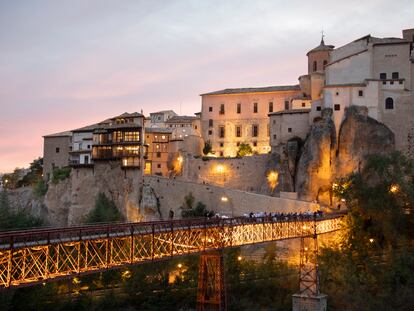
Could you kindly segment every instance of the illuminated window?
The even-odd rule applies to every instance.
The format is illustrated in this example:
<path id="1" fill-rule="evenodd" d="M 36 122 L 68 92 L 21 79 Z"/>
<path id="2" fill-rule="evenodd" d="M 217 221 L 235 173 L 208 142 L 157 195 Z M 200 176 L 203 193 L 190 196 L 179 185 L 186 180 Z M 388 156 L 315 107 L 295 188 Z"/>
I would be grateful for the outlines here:
<path id="1" fill-rule="evenodd" d="M 236 137 L 241 137 L 241 126 L 236 126 Z"/>
<path id="2" fill-rule="evenodd" d="M 254 103 L 253 106 L 253 112 L 256 113 L 258 112 L 258 103 Z"/>
<path id="3" fill-rule="evenodd" d="M 270 113 L 273 112 L 273 102 L 269 102 L 269 111 Z"/>
<path id="4" fill-rule="evenodd" d="M 257 137 L 258 135 L 258 130 L 259 132 L 258 125 L 253 125 L 252 128 L 252 135 L 253 137 Z"/>
<path id="5" fill-rule="evenodd" d="M 136 141 L 134 142 L 139 141 L 139 132 L 137 131 L 133 131 L 135 132 L 125 132 L 124 135 L 124 141 L 129 142 Z"/>
<path id="6" fill-rule="evenodd" d="M 237 114 L 240 114 L 241 112 L 241 103 L 237 103 Z"/>
<path id="7" fill-rule="evenodd" d="M 113 134 L 113 140 L 116 142 L 123 142 L 123 136 L 121 131 L 115 131 Z"/>

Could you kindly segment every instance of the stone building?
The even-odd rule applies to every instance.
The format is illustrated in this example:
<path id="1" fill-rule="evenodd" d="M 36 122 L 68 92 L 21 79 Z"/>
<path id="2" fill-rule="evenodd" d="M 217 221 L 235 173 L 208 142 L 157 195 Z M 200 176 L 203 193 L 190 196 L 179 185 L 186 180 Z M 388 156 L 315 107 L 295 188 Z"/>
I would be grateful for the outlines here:
<path id="1" fill-rule="evenodd" d="M 166 127 L 166 122 L 171 118 L 178 115 L 172 110 L 165 110 L 161 111 L 150 113 L 150 117 L 148 121 L 145 126 L 147 127 L 158 128 L 162 128 Z"/>
<path id="2" fill-rule="evenodd" d="M 147 175 L 151 175 L 168 176 L 168 171 L 169 171 L 167 163 L 169 158 L 170 150 L 170 144 L 172 133 L 172 129 L 168 128 L 145 128 L 145 143 L 148 149 L 148 155 L 145 161 L 145 169 L 144 173 Z"/>
<path id="3" fill-rule="evenodd" d="M 331 51 L 329 63 L 325 65 L 326 79 L 326 84 L 323 89 L 323 96 L 322 107 L 333 109 L 333 118 L 338 136 L 340 125 L 344 118 L 345 108 L 354 105 L 367 107 L 369 116 L 387 125 L 394 133 L 396 137 L 396 148 L 407 152 L 411 147 L 410 142 L 410 135 L 414 134 L 414 98 L 413 94 L 414 80 L 414 64 L 413 43 L 414 29 L 403 30 L 403 38 L 377 38 L 370 35 L 365 36 Z M 317 115 L 316 106 L 312 106 L 313 116 Z"/>
<path id="4" fill-rule="evenodd" d="M 269 137 L 269 122 L 268 113 L 284 110 L 288 110 L 292 108 L 292 103 L 294 99 L 300 99 L 301 105 L 303 94 L 299 85 L 291 85 L 289 86 L 278 86 L 251 88 L 228 89 L 202 94 L 201 129 L 203 140 L 211 142 L 213 153 L 218 156 L 232 157 L 237 154 L 238 148 L 241 143 L 248 143 L 252 147 L 254 151 L 261 154 L 270 152 Z M 303 101 L 305 106 L 310 104 L 307 101 Z"/>
<path id="5" fill-rule="evenodd" d="M 55 168 L 61 168 L 69 165 L 69 153 L 72 147 L 72 131 L 67 131 L 43 136 L 44 140 L 43 163 L 43 174 L 45 179 L 48 180 L 51 176 L 52 173 Z"/>
<path id="6" fill-rule="evenodd" d="M 166 121 L 166 127 L 172 129 L 173 139 L 177 139 L 185 137 L 192 135 L 200 136 L 200 118 L 197 116 L 174 116 Z"/>
<path id="7" fill-rule="evenodd" d="M 310 109 L 295 109 L 293 110 L 285 110 L 269 114 L 270 124 L 270 142 L 272 151 L 279 151 L 278 146 L 284 145 L 288 140 L 295 138 L 299 138 L 304 141 L 310 128 L 309 115 Z"/>

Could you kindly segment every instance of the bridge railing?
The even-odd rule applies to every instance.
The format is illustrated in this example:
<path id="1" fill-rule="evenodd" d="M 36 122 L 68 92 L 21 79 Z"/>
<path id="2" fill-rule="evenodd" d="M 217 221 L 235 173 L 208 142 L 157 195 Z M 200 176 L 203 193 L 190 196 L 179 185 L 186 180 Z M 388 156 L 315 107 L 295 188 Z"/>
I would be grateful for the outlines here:
<path id="1" fill-rule="evenodd" d="M 315 227 L 317 233 L 324 233 L 339 229 L 340 216 L 334 215 L 313 220 L 313 217 L 280 218 L 270 217 L 241 217 L 225 219 L 216 218 L 212 219 L 195 219 L 151 222 L 91 225 L 75 227 L 39 229 L 15 232 L 0 232 L 0 288 L 38 283 L 50 279 L 60 278 L 147 261 L 157 260 L 209 250 L 298 237 L 313 234 Z"/>

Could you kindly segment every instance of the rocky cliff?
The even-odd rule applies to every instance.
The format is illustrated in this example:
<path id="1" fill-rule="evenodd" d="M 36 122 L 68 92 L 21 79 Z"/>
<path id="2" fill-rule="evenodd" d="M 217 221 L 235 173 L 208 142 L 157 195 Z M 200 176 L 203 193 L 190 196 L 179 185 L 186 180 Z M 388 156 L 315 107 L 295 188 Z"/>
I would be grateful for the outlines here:
<path id="1" fill-rule="evenodd" d="M 322 114 L 322 118 L 315 121 L 311 128 L 302 150 L 296 171 L 296 179 L 295 188 L 301 198 L 309 200 L 318 200 L 328 204 L 331 204 L 331 191 L 333 182 L 338 178 L 343 177 L 356 170 L 361 166 L 369 155 L 389 153 L 395 149 L 395 140 L 393 132 L 383 124 L 369 117 L 368 112 L 366 107 L 354 106 L 345 109 L 345 116 L 340 128 L 338 137 L 336 137 L 335 128 L 332 119 L 332 109 L 325 109 Z"/>

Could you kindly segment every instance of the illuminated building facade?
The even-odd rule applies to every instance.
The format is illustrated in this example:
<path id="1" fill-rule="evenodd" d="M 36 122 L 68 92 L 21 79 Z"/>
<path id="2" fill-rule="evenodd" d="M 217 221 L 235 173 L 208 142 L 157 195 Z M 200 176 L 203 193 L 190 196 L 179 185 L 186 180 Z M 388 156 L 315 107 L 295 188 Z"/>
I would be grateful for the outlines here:
<path id="1" fill-rule="evenodd" d="M 169 159 L 170 149 L 170 144 L 172 132 L 172 129 L 166 128 L 145 128 L 145 143 L 148 149 L 148 156 L 145 162 L 145 169 L 144 173 L 148 175 L 157 175 L 167 177 L 169 171 L 167 163 Z"/>
<path id="2" fill-rule="evenodd" d="M 144 156 L 141 152 L 145 152 L 142 138 L 143 136 L 144 115 L 137 113 L 125 113 L 117 117 L 112 118 L 108 124 L 94 130 L 93 137 L 94 144 L 92 151 L 92 157 L 93 161 L 97 161 L 120 160 L 122 167 L 128 168 L 130 167 L 137 168 L 141 167 L 141 155 Z"/>

